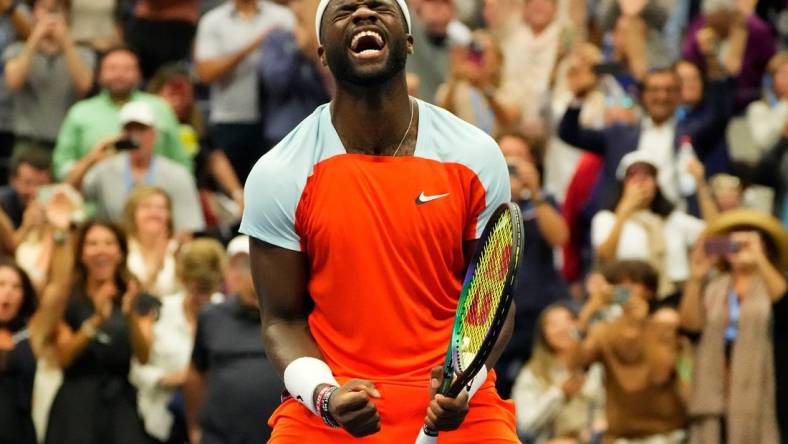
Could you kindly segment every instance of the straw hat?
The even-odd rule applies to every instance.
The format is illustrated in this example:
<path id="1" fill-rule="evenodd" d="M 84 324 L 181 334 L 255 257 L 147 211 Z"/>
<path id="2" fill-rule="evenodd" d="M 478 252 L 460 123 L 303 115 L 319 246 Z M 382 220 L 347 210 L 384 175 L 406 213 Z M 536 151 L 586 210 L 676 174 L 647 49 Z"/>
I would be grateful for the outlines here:
<path id="1" fill-rule="evenodd" d="M 716 218 L 706 227 L 706 235 L 718 235 L 727 233 L 736 229 L 750 227 L 757 229 L 769 236 L 771 240 L 775 245 L 779 255 L 779 259 L 782 269 L 788 268 L 788 232 L 781 222 L 771 215 L 755 210 L 742 208 L 728 211 L 721 214 Z"/>

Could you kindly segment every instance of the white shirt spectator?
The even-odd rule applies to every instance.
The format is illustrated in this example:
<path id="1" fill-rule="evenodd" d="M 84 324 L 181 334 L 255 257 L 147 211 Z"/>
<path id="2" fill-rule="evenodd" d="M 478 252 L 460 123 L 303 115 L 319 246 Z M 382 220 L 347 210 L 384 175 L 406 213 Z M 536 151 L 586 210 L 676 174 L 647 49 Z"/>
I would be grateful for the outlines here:
<path id="1" fill-rule="evenodd" d="M 296 20 L 289 9 L 266 0 L 260 0 L 257 4 L 257 14 L 252 18 L 244 18 L 236 9 L 234 2 L 228 1 L 205 14 L 199 22 L 195 43 L 195 59 L 200 60 L 213 59 L 230 55 L 239 51 L 251 43 L 263 33 L 275 29 L 293 29 Z M 232 72 L 211 84 L 210 120 L 214 123 L 253 123 L 260 120 L 259 105 L 259 94 L 257 68 L 261 54 L 257 51 L 238 64 Z"/>
<path id="2" fill-rule="evenodd" d="M 176 264 L 175 253 L 178 247 L 178 242 L 174 239 L 170 239 L 167 249 L 161 268 L 157 270 L 147 270 L 140 244 L 130 237 L 128 244 L 127 268 L 142 282 L 147 282 L 150 271 L 157 272 L 156 278 L 152 288 L 148 289 L 154 296 L 159 297 L 166 295 L 171 295 L 181 290 L 176 275 Z"/>
<path id="3" fill-rule="evenodd" d="M 788 122 L 788 102 L 782 100 L 774 106 L 772 106 L 764 100 L 751 103 L 747 108 L 746 113 L 747 122 L 751 132 L 755 145 L 756 150 L 759 155 L 773 147 L 780 139 Z"/>
<path id="4" fill-rule="evenodd" d="M 604 414 L 604 392 L 602 366 L 595 364 L 588 369 L 585 382 L 580 390 L 574 397 L 567 399 L 560 386 L 570 376 L 566 368 L 558 367 L 552 369 L 550 376 L 555 383 L 550 386 L 538 378 L 527 365 L 522 368 L 515 381 L 512 391 L 512 399 L 515 403 L 518 435 L 530 439 L 532 444 L 544 444 L 552 439 L 573 434 L 589 434 L 596 419 Z M 585 436 L 581 442 L 586 442 L 591 437 Z"/>
<path id="5" fill-rule="evenodd" d="M 680 198 L 676 173 L 676 160 L 674 155 L 675 147 L 675 120 L 671 119 L 659 126 L 655 125 L 651 119 L 647 117 L 642 120 L 640 137 L 637 150 L 647 152 L 659 171 L 657 181 L 662 192 L 667 199 L 674 203 L 678 203 Z"/>
<path id="6" fill-rule="evenodd" d="M 705 228 L 705 222 L 680 211 L 673 211 L 664 222 L 665 256 L 665 270 L 670 280 L 674 282 L 680 282 L 686 280 L 689 276 L 688 253 L 691 247 Z M 616 250 L 616 259 L 633 259 L 648 260 L 651 252 L 647 230 L 641 225 L 631 219 L 624 222 Z M 609 236 L 615 224 L 616 218 L 614 213 L 608 210 L 604 210 L 597 213 L 592 219 L 591 234 L 592 244 L 596 250 Z"/>
<path id="7" fill-rule="evenodd" d="M 187 320 L 184 306 L 185 296 L 182 292 L 166 296 L 162 300 L 159 316 L 153 328 L 153 338 L 148 363 L 144 365 L 133 359 L 129 376 L 130 380 L 138 389 L 137 395 L 138 410 L 144 421 L 146 430 L 150 435 L 162 441 L 168 440 L 173 422 L 173 416 L 167 407 L 174 392 L 172 389 L 162 387 L 159 382 L 165 375 L 185 369 L 189 365 L 194 344 L 194 330 Z M 212 296 L 211 301 L 221 301 L 225 297 L 218 293 Z"/>

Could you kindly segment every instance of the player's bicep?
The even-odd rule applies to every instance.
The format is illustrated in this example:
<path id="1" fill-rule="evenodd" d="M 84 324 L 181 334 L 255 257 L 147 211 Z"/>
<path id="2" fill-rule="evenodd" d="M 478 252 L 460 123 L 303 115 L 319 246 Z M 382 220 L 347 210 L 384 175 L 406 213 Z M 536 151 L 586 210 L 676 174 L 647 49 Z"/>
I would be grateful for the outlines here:
<path id="1" fill-rule="evenodd" d="M 311 301 L 307 294 L 307 264 L 304 253 L 275 246 L 251 237 L 250 244 L 251 270 L 263 317 L 263 324 L 280 321 L 294 321 L 305 320 L 311 308 Z"/>

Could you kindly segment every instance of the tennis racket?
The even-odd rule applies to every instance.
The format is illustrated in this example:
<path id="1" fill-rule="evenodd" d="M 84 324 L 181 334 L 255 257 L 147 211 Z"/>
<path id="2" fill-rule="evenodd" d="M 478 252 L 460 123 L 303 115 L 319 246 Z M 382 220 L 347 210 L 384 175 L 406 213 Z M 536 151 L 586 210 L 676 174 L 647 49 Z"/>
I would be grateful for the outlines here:
<path id="1" fill-rule="evenodd" d="M 492 215 L 478 242 L 476 251 L 469 265 L 459 299 L 452 333 L 443 367 L 443 382 L 438 391 L 445 396 L 455 398 L 469 385 L 490 355 L 504 325 L 511 302 L 523 244 L 523 223 L 519 208 L 514 203 L 506 203 L 499 206 Z M 438 432 L 424 425 L 416 440 L 416 444 L 432 444 L 437 442 Z"/>

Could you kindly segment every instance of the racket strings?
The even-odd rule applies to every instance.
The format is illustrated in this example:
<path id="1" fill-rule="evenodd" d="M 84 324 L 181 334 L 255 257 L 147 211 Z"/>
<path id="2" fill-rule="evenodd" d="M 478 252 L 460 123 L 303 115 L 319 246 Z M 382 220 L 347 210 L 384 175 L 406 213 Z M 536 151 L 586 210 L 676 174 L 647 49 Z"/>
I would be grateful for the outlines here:
<path id="1" fill-rule="evenodd" d="M 483 248 L 478 261 L 473 278 L 469 284 L 464 304 L 461 308 L 463 321 L 460 326 L 460 334 L 456 337 L 462 342 L 457 345 L 457 362 L 460 372 L 467 368 L 481 349 L 485 339 L 493 323 L 497 309 L 503 293 L 512 252 L 512 221 L 507 212 L 504 216 L 497 220 L 492 231 Z"/>

